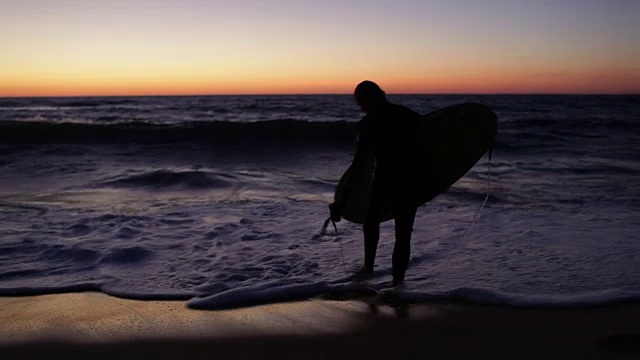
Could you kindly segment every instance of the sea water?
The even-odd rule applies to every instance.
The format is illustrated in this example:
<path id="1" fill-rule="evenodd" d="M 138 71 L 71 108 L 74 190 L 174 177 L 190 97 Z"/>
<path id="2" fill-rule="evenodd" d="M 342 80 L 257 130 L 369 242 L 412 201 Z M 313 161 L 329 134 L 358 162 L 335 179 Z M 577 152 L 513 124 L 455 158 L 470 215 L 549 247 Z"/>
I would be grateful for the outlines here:
<path id="1" fill-rule="evenodd" d="M 362 226 L 342 221 L 321 234 L 337 182 L 353 157 L 360 113 L 350 95 L 310 95 L 298 96 L 107 97 L 85 98 L 0 98 L 0 295 L 24 295 L 96 290 L 115 296 L 138 299 L 184 299 L 194 308 L 221 308 L 306 298 L 346 288 L 363 262 Z M 640 300 L 640 96 L 467 95 L 390 95 L 390 100 L 423 113 L 469 100 L 490 106 L 498 115 L 498 136 L 491 163 L 486 156 L 452 187 L 417 211 L 404 295 L 411 300 L 453 299 L 518 306 L 583 306 Z M 381 288 L 390 282 L 393 221 L 383 223 L 372 287 Z"/>

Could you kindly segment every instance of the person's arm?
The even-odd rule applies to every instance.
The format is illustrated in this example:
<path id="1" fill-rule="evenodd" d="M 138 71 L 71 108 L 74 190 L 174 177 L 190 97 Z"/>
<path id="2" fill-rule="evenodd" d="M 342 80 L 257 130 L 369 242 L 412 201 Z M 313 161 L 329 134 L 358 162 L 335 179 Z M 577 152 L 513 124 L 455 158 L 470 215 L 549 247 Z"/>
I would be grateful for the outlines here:
<path id="1" fill-rule="evenodd" d="M 364 135 L 362 130 L 359 129 L 356 149 L 350 168 L 358 168 L 362 166 L 362 162 L 365 161 L 366 155 L 369 150 L 366 136 Z M 336 201 L 329 205 L 332 220 L 336 222 L 340 220 L 340 215 L 345 205 L 344 202 L 351 190 L 354 182 L 353 178 L 347 178 L 346 181 L 344 190 L 340 199 L 336 199 Z"/>
<path id="2" fill-rule="evenodd" d="M 356 167 L 360 167 L 366 157 L 366 154 L 370 151 L 368 142 L 366 137 L 360 131 L 357 141 L 356 150 L 354 154 L 354 157 L 352 161 L 352 166 Z"/>

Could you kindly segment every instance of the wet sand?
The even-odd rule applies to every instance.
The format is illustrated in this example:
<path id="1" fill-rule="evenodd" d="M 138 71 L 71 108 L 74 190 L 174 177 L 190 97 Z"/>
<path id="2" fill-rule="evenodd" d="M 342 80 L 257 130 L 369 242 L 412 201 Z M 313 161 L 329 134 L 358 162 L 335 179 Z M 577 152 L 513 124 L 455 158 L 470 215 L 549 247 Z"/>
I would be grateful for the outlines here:
<path id="1" fill-rule="evenodd" d="M 368 358 L 456 358 L 484 356 L 509 359 L 636 359 L 640 358 L 640 304 L 626 304 L 576 309 L 527 309 L 448 302 L 432 302 L 391 307 L 386 304 L 374 304 L 358 300 L 337 301 L 316 299 L 219 311 L 192 310 L 182 301 L 141 301 L 121 299 L 98 293 L 73 293 L 23 297 L 0 297 L 0 359 L 92 359 L 297 358 L 355 358 L 362 355 Z"/>

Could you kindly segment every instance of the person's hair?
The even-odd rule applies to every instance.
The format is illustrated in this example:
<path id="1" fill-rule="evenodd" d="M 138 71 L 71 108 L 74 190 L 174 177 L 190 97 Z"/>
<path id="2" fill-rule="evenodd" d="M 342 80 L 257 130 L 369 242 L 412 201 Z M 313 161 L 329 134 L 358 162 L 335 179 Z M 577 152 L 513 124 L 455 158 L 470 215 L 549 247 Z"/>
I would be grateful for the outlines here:
<path id="1" fill-rule="evenodd" d="M 355 89 L 354 94 L 357 101 L 361 103 L 368 103 L 381 101 L 386 99 L 384 91 L 373 81 L 365 80 L 358 84 Z"/>

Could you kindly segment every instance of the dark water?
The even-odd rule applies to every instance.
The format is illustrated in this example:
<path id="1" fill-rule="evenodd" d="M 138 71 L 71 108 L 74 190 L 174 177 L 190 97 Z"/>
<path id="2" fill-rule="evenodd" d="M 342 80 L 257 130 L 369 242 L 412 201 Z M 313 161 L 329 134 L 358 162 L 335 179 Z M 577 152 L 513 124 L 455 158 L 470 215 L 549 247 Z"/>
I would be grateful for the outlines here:
<path id="1" fill-rule="evenodd" d="M 362 262 L 360 228 L 340 222 L 340 235 L 313 239 L 325 218 L 336 182 L 350 162 L 355 143 L 355 122 L 362 116 L 348 95 L 301 96 L 253 96 L 0 99 L 0 294 L 30 294 L 91 289 L 132 298 L 183 298 L 206 307 L 231 301 L 270 301 L 314 295 L 340 283 Z M 472 230 L 463 236 L 487 193 L 488 163 L 485 158 L 451 189 L 419 210 L 406 292 L 417 298 L 461 297 L 484 302 L 543 305 L 601 303 L 636 298 L 640 292 L 640 220 L 637 215 L 640 208 L 640 96 L 475 96 L 391 95 L 390 99 L 424 113 L 449 105 L 473 100 L 489 106 L 498 114 L 498 136 L 490 171 L 491 195 Z M 393 223 L 384 224 L 374 284 L 389 281 Z"/>

